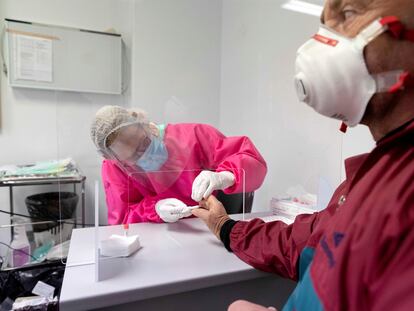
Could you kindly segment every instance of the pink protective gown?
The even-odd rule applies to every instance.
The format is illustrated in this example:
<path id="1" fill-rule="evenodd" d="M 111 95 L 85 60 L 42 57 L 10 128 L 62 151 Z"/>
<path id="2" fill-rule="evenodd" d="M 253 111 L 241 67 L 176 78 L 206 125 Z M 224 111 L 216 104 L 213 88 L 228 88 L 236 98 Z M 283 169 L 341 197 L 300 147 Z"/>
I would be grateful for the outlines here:
<path id="1" fill-rule="evenodd" d="M 191 196 L 193 181 L 202 170 L 229 171 L 235 175 L 236 181 L 234 185 L 223 192 L 230 194 L 243 192 L 243 170 L 245 174 L 245 191 L 250 192 L 259 188 L 263 182 L 267 171 L 266 163 L 249 138 L 243 136 L 237 137 L 226 137 L 212 126 L 201 124 L 171 124 L 166 126 L 164 140 L 170 157 L 159 171 L 170 171 L 175 170 L 173 179 L 170 173 L 156 173 L 156 177 L 152 178 L 150 174 L 130 177 L 112 160 L 104 160 L 102 166 L 102 175 L 106 196 L 108 211 L 108 224 L 147 222 L 162 222 L 155 210 L 155 205 L 159 200 L 169 198 L 176 198 L 189 205 L 196 205 Z M 165 180 L 164 187 L 159 185 L 160 181 Z"/>

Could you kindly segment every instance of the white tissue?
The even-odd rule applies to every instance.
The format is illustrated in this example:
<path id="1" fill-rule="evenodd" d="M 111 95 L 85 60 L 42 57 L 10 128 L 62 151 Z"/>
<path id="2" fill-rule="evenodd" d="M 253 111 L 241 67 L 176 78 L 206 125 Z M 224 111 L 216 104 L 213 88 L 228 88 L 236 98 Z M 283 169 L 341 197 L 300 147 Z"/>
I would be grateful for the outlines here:
<path id="1" fill-rule="evenodd" d="M 141 247 L 139 237 L 138 235 L 129 236 L 115 235 L 111 235 L 109 238 L 100 242 L 100 252 L 102 256 L 113 257 L 127 257 L 136 251 Z"/>

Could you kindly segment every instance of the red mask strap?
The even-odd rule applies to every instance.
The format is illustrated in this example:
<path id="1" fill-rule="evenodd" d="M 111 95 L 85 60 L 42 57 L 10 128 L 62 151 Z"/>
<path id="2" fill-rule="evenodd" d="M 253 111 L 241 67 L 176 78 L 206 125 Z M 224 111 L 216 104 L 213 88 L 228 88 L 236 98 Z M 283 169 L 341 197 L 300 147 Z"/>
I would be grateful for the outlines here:
<path id="1" fill-rule="evenodd" d="M 387 27 L 387 29 L 394 38 L 401 40 L 406 40 L 414 42 L 414 29 L 407 29 L 403 23 L 395 16 L 388 16 L 381 19 L 380 22 L 382 25 Z M 389 89 L 389 93 L 395 93 L 398 91 L 408 87 L 414 87 L 414 76 L 408 72 L 403 72 L 400 76 L 398 82 Z"/>
<path id="2" fill-rule="evenodd" d="M 392 35 L 394 38 L 402 40 L 406 40 L 414 42 L 414 29 L 407 29 L 405 26 L 397 17 L 393 16 L 388 16 L 381 19 L 380 22 L 383 26 L 387 26 L 389 31 Z"/>
<path id="3" fill-rule="evenodd" d="M 403 72 L 400 76 L 398 82 L 389 89 L 389 93 L 395 93 L 406 88 L 409 88 L 414 87 L 414 76 L 408 72 Z"/>

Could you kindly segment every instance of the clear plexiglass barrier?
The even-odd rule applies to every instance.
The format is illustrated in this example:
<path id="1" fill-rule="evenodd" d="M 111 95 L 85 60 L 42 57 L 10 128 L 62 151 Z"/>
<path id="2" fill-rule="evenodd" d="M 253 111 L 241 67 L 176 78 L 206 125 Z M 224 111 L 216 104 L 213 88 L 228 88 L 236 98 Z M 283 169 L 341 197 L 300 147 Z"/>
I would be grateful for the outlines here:
<path id="1" fill-rule="evenodd" d="M 159 248 L 168 245 L 173 248 L 177 248 L 174 252 L 180 252 L 179 248 L 189 246 L 194 243 L 193 236 L 197 234 L 205 234 L 213 236 L 208 230 L 206 226 L 201 226 L 204 230 L 194 227 L 194 223 L 186 221 L 195 218 L 192 214 L 192 210 L 200 207 L 200 202 L 193 199 L 197 192 L 191 188 L 194 180 L 206 173 L 215 173 L 211 170 L 202 168 L 192 169 L 159 170 L 144 171 L 140 166 L 132 165 L 127 169 L 115 160 L 108 160 L 107 165 L 118 170 L 117 183 L 123 182 L 123 190 L 118 193 L 110 193 L 111 189 L 106 188 L 106 195 L 112 198 L 106 207 L 111 223 L 110 225 L 102 228 L 95 227 L 95 235 L 94 244 L 85 245 L 85 250 L 95 248 L 95 273 L 96 281 L 116 277 L 118 271 L 129 262 L 135 262 L 155 255 Z M 244 170 L 240 169 L 235 174 L 238 178 L 232 189 L 224 190 L 213 190 L 212 193 L 223 203 L 224 207 L 229 214 L 236 214 L 240 219 L 244 218 L 244 213 L 251 210 L 253 199 L 253 192 L 246 193 L 245 174 Z M 81 264 L 89 260 L 79 258 L 77 262 L 71 260 L 67 265 Z M 204 194 L 208 188 L 208 184 L 204 189 Z M 100 204 L 95 206 L 98 210 Z M 137 224 L 143 222 L 147 224 Z"/>

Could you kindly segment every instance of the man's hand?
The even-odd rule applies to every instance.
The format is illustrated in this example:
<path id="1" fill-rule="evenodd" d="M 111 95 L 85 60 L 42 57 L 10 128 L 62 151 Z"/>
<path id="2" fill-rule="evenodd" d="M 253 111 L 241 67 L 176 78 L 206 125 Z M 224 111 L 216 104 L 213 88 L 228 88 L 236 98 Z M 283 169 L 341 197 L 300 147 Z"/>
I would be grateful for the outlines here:
<path id="1" fill-rule="evenodd" d="M 200 201 L 200 208 L 192 210 L 192 214 L 197 217 L 201 219 L 206 223 L 208 227 L 216 236 L 220 241 L 220 232 L 221 228 L 226 221 L 230 219 L 226 211 L 221 202 L 219 202 L 212 194 L 207 200 Z"/>
<path id="2" fill-rule="evenodd" d="M 247 301 L 241 300 L 239 300 L 234 302 L 229 306 L 228 311 L 266 311 L 272 310 L 277 311 L 276 308 L 272 307 L 266 307 L 259 305 Z"/>

